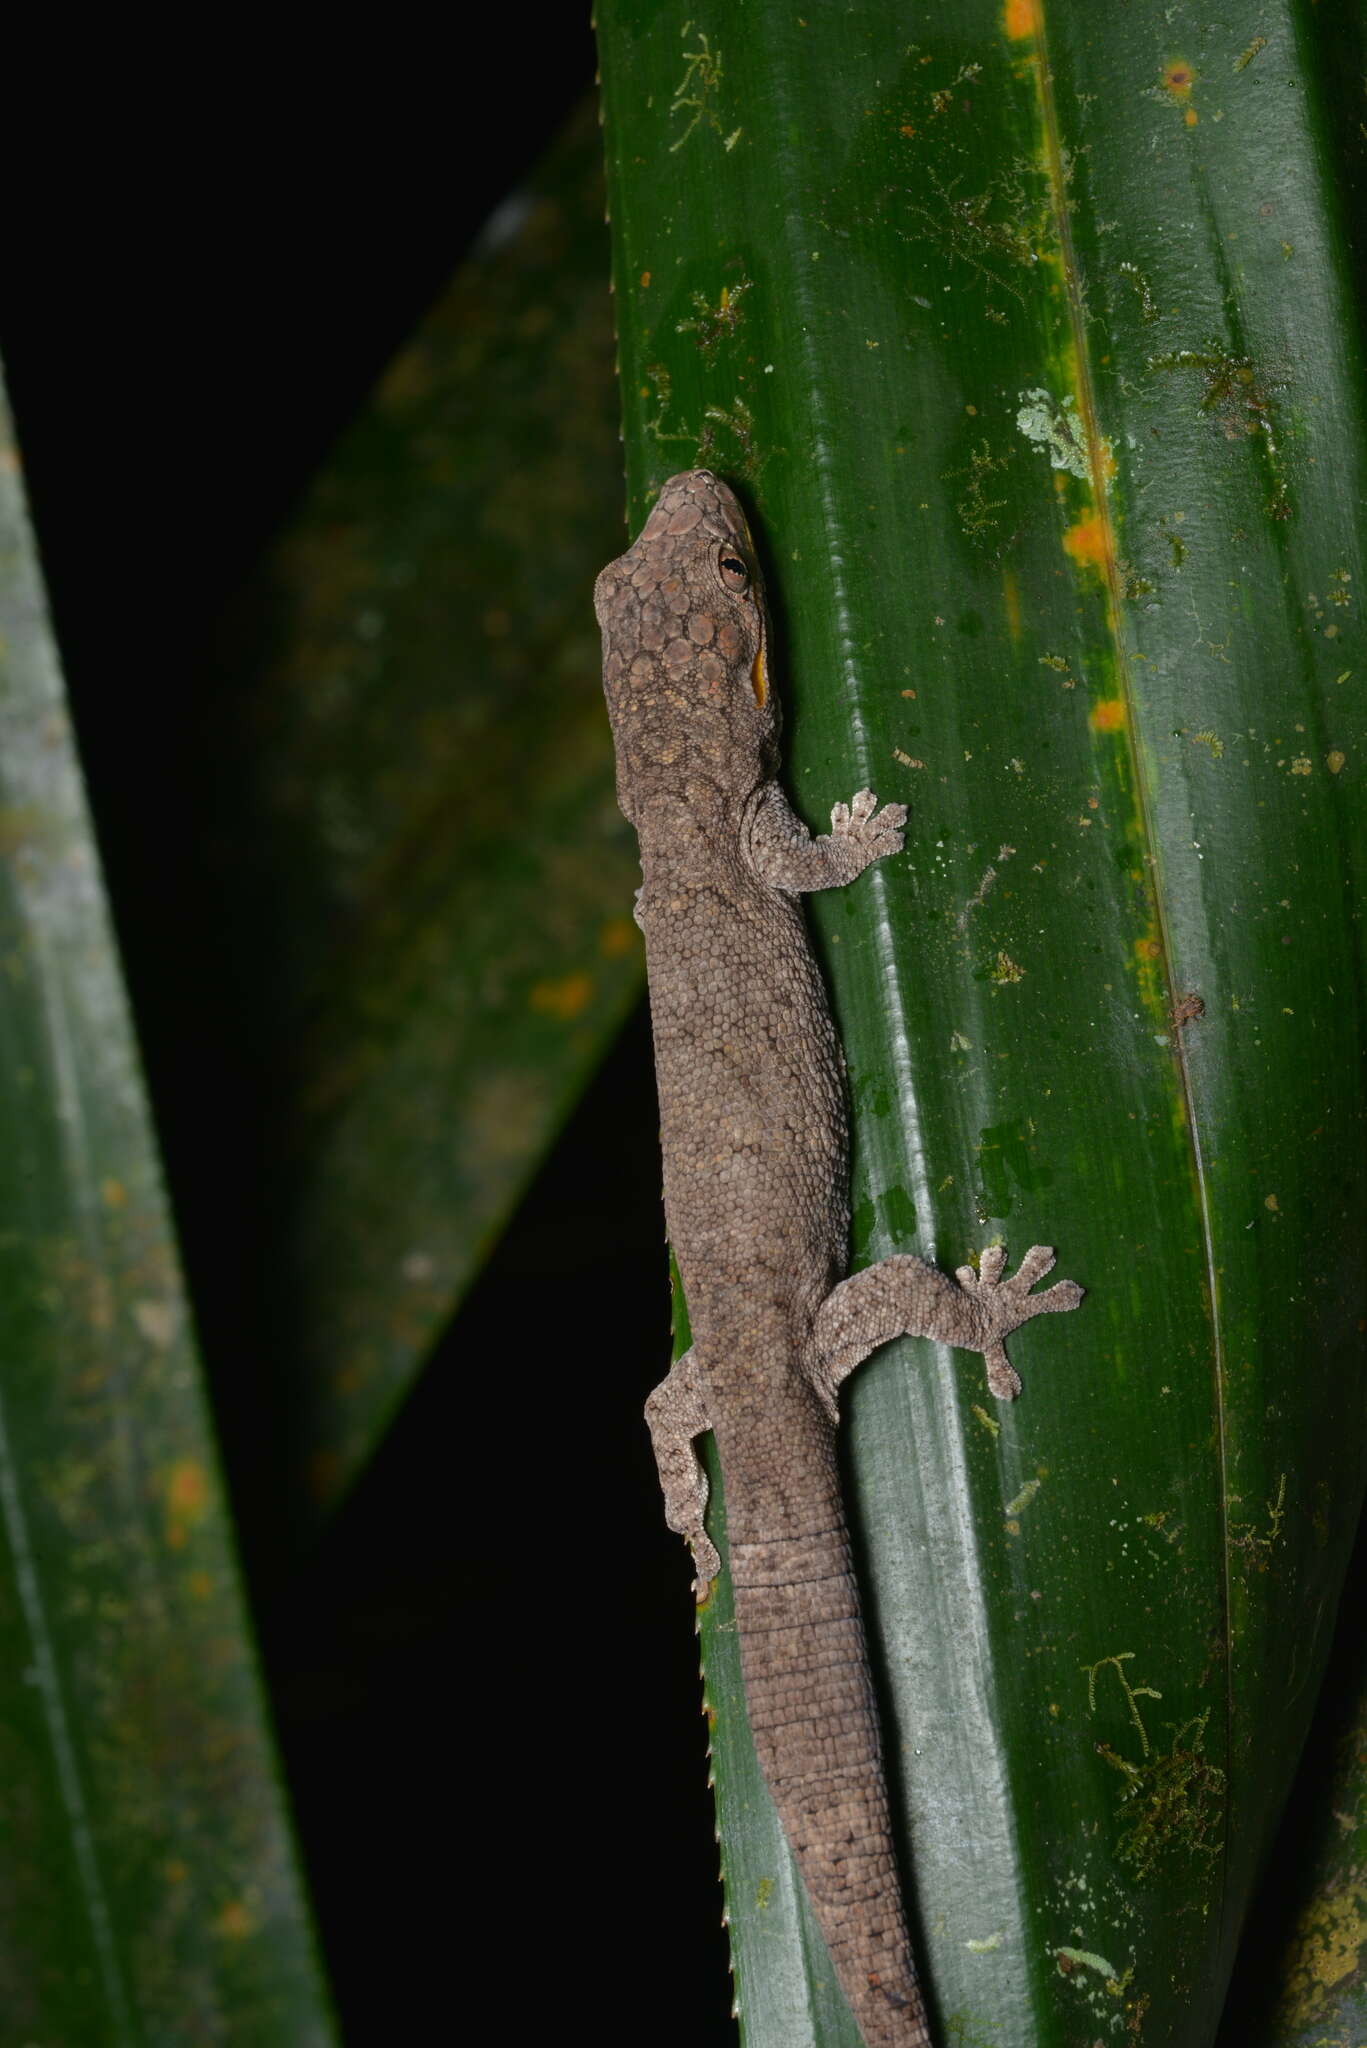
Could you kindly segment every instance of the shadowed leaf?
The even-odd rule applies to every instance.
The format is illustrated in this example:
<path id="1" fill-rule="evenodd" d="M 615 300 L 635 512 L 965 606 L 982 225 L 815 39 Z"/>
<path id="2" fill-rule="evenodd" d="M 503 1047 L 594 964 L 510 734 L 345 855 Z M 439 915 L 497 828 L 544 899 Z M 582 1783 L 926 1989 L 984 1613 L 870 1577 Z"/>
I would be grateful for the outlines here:
<path id="1" fill-rule="evenodd" d="M 141 2044 L 238 2041 L 306 2048 L 333 2038 L 267 1731 L 190 1324 L 6 411 L 0 412 L 0 1085 L 5 1143 L 0 1150 L 0 1732 L 0 2032 L 8 2042 Z"/>
<path id="2" fill-rule="evenodd" d="M 329 1505 L 360 1469 L 640 987 L 640 951 L 629 905 L 639 870 L 615 802 L 591 600 L 593 576 L 622 538 L 598 129 L 586 107 L 527 186 L 509 200 L 327 464 L 237 611 L 222 660 L 250 680 L 233 701 L 234 728 L 213 736 L 224 795 L 217 828 L 251 1034 L 281 1102 L 271 1145 L 278 1305 L 273 1334 L 300 1421 L 312 1499 Z"/>

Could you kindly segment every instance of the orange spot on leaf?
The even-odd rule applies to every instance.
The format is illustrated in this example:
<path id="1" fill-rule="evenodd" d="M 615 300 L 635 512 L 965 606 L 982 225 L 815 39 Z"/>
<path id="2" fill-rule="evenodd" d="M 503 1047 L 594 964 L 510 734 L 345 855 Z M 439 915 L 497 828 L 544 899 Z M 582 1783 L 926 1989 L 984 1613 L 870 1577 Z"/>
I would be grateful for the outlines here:
<path id="1" fill-rule="evenodd" d="M 1161 76 L 1162 85 L 1176 104 L 1184 108 L 1184 122 L 1189 128 L 1198 124 L 1199 116 L 1194 106 L 1189 104 L 1193 86 L 1197 78 L 1197 74 L 1193 66 L 1185 59 L 1174 59 L 1164 66 Z"/>
<path id="2" fill-rule="evenodd" d="M 172 1466 L 167 1476 L 165 1494 L 167 1543 L 174 1548 L 184 1547 L 195 1525 L 202 1519 L 208 1508 L 210 1496 L 210 1478 L 204 1466 L 194 1459 L 182 1459 Z"/>
<path id="3" fill-rule="evenodd" d="M 598 947 L 601 956 L 607 959 L 617 959 L 629 954 L 634 948 L 637 941 L 636 928 L 628 917 L 608 919 L 599 930 Z"/>
<path id="4" fill-rule="evenodd" d="M 215 1924 L 216 1930 L 221 1936 L 235 1940 L 243 1939 L 254 1930 L 254 1918 L 249 1908 L 243 1901 L 230 1901 L 220 1910 Z"/>
<path id="5" fill-rule="evenodd" d="M 1003 19 L 1006 35 L 1013 40 L 1020 40 L 1037 35 L 1041 25 L 1041 9 L 1038 0 L 1006 0 Z"/>
<path id="6" fill-rule="evenodd" d="M 1122 699 L 1099 700 L 1092 708 L 1089 715 L 1089 723 L 1096 732 L 1114 732 L 1124 730 L 1126 723 L 1126 709 Z"/>
<path id="7" fill-rule="evenodd" d="M 1107 530 L 1105 520 L 1101 514 L 1095 513 L 1076 523 L 1064 532 L 1063 546 L 1072 559 L 1081 565 L 1099 567 L 1104 563 L 1107 553 Z"/>
<path id="8" fill-rule="evenodd" d="M 594 993 L 593 979 L 586 973 L 576 972 L 552 981 L 539 982 L 533 986 L 529 998 L 532 1009 L 543 1014 L 551 1015 L 563 1022 L 573 1021 L 588 1005 Z"/>

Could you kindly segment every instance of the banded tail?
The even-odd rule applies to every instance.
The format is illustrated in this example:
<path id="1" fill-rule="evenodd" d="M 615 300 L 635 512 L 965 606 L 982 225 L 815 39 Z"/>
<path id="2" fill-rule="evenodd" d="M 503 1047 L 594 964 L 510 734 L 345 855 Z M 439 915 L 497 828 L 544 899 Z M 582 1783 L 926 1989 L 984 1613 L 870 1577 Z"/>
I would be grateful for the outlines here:
<path id="1" fill-rule="evenodd" d="M 759 1760 L 847 2000 L 869 2048 L 932 2048 L 927 2017 L 912 1958 L 892 1840 L 886 1785 L 859 1598 L 844 1526 L 817 1535 L 731 1545 L 731 1564 L 748 1712 Z"/>

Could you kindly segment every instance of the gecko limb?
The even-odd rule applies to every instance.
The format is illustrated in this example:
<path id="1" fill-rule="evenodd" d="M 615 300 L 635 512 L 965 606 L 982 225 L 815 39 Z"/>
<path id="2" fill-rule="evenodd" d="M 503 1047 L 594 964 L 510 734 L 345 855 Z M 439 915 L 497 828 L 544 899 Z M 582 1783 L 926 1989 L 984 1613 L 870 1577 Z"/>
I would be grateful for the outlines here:
<path id="1" fill-rule="evenodd" d="M 1037 1297 L 1028 1291 L 1056 1262 L 1051 1248 L 1036 1245 L 1027 1252 L 1013 1277 L 1002 1279 L 1007 1254 L 1000 1245 L 982 1251 L 979 1272 L 961 1266 L 954 1281 L 912 1255 L 894 1255 L 838 1284 L 819 1308 L 814 1329 L 820 1374 L 832 1396 L 849 1372 L 874 1350 L 897 1335 L 916 1335 L 984 1354 L 989 1388 L 998 1399 L 1012 1399 L 1021 1391 L 1021 1381 L 1006 1356 L 1004 1337 L 1035 1315 L 1072 1310 L 1083 1299 L 1083 1288 L 1064 1280 Z"/>
<path id="2" fill-rule="evenodd" d="M 831 834 L 815 839 L 793 811 L 779 785 L 771 782 L 765 789 L 751 820 L 747 845 L 750 863 L 757 876 L 769 885 L 795 894 L 845 885 L 877 859 L 902 850 L 907 807 L 894 803 L 878 808 L 877 798 L 868 788 L 858 792 L 849 806 L 839 802 L 833 809 Z"/>
<path id="3" fill-rule="evenodd" d="M 644 1408 L 665 1501 L 666 1525 L 686 1538 L 693 1552 L 700 1594 L 721 1569 L 721 1560 L 704 1527 L 704 1516 L 708 1493 L 707 1477 L 696 1452 L 694 1439 L 711 1427 L 694 1362 L 692 1350 L 682 1356 L 648 1398 Z"/>

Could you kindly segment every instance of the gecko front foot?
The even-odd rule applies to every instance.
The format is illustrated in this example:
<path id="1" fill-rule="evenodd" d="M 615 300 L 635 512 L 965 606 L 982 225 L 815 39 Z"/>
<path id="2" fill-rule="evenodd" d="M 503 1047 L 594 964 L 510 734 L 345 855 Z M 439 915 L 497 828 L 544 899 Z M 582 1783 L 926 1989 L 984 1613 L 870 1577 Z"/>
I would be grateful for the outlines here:
<path id="1" fill-rule="evenodd" d="M 1061 1281 L 1037 1297 L 1029 1289 L 1056 1264 L 1053 1248 L 1037 1245 L 1030 1248 L 1011 1277 L 1002 1279 L 1007 1253 L 1001 1245 L 983 1249 L 976 1274 L 970 1265 L 956 1269 L 958 1284 L 978 1310 L 982 1325 L 980 1347 L 985 1359 L 989 1389 L 998 1399 L 1013 1399 L 1021 1392 L 1021 1380 L 1008 1360 L 1004 1346 L 1005 1337 L 1024 1322 L 1040 1314 L 1070 1311 L 1078 1306 L 1086 1290 L 1072 1280 Z"/>
<path id="2" fill-rule="evenodd" d="M 844 840 L 864 854 L 866 863 L 902 850 L 907 808 L 903 803 L 889 803 L 879 810 L 877 796 L 867 788 L 857 793 L 850 804 L 838 803 L 833 806 L 831 817 L 831 838 Z"/>

